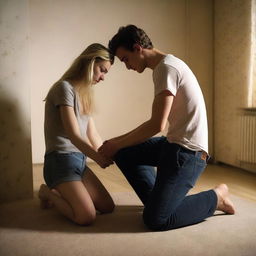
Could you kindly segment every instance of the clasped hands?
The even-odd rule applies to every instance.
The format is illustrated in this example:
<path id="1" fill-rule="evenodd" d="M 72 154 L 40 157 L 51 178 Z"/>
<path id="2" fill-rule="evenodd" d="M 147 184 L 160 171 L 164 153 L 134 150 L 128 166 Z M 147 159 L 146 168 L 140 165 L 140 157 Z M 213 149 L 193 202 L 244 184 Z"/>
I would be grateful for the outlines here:
<path id="1" fill-rule="evenodd" d="M 102 145 L 98 150 L 98 151 L 101 156 L 101 160 L 103 160 L 97 163 L 103 168 L 109 167 L 108 166 L 113 164 L 113 158 L 115 154 L 116 154 L 119 149 L 117 144 L 115 140 L 116 139 L 112 139 L 110 140 L 105 141 Z"/>

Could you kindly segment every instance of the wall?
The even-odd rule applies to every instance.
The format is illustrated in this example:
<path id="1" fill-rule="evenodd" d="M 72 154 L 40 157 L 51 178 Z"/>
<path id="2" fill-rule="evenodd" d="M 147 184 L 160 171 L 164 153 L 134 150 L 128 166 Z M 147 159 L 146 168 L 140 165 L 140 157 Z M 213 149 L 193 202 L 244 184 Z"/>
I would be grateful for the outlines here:
<path id="1" fill-rule="evenodd" d="M 248 99 L 250 84 L 251 39 L 251 0 L 215 0 L 215 64 L 214 68 L 215 72 L 215 83 L 214 120 L 215 142 L 215 160 L 221 162 L 236 166 L 241 166 L 238 160 L 239 148 L 239 117 L 238 119 L 239 108 L 248 107 Z"/>
<path id="2" fill-rule="evenodd" d="M 252 72 L 252 79 L 251 92 L 249 98 L 249 106 L 252 107 L 256 108 L 256 0 L 252 0 L 252 8 L 251 12 L 252 16 L 252 38 L 254 38 L 254 40 L 252 40 L 252 61 L 253 65 Z"/>
<path id="3" fill-rule="evenodd" d="M 202 0 L 188 0 L 185 2 L 186 14 L 185 18 L 186 22 L 186 28 L 184 32 L 186 36 L 185 40 L 186 44 L 186 61 L 189 65 L 197 77 L 203 92 L 205 100 L 207 112 L 208 122 L 209 146 L 209 152 L 212 157 L 214 152 L 213 123 L 213 112 L 214 90 L 214 75 L 213 62 L 213 41 L 214 37 L 213 30 L 213 1 L 209 0 L 206 1 Z"/>
<path id="4" fill-rule="evenodd" d="M 187 62 L 196 74 L 201 85 L 205 96 L 208 112 L 210 136 L 210 150 L 212 153 L 212 101 L 213 89 L 212 72 L 213 62 L 212 49 L 213 29 L 212 18 L 213 3 L 209 0 L 163 0 L 159 1 L 155 0 L 126 1 L 114 0 L 105 1 L 101 0 L 57 0 L 53 1 L 47 0 L 42 1 L 36 0 L 30 0 L 31 39 L 30 58 L 31 82 L 31 98 L 32 112 L 31 110 L 33 163 L 43 163 L 44 145 L 43 128 L 44 106 L 43 99 L 52 83 L 56 81 L 68 67 L 74 58 L 90 43 L 97 42 L 107 45 L 108 41 L 117 31 L 120 25 L 135 24 L 141 27 L 148 33 L 156 47 L 162 50 L 173 54 Z M 107 76 L 104 83 L 98 84 L 95 90 L 95 97 L 97 105 L 97 111 L 94 117 L 99 131 L 104 139 L 118 135 L 131 129 L 145 120 L 149 117 L 153 98 L 152 70 L 147 70 L 141 75 L 128 70 L 117 60 Z"/>
<path id="5" fill-rule="evenodd" d="M 9 0 L 7 1 L 0 1 L 0 32 L 1 36 L 0 45 L 0 51 L 1 55 L 0 62 L 0 114 L 1 118 L 0 125 L 0 178 L 1 182 L 0 191 L 0 202 L 12 201 L 16 199 L 29 198 L 33 196 L 31 147 L 30 120 L 30 99 L 29 76 L 29 69 L 28 65 L 29 59 L 29 31 L 28 8 L 28 1 Z"/>

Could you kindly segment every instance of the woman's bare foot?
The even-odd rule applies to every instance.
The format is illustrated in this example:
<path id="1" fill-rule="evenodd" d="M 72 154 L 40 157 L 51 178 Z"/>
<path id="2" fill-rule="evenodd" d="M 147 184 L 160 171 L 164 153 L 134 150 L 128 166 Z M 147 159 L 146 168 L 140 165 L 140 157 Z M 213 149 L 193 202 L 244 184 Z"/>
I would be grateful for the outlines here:
<path id="1" fill-rule="evenodd" d="M 229 195 L 228 188 L 226 184 L 221 184 L 216 187 L 215 187 L 214 191 L 216 192 L 218 199 L 217 206 L 216 210 L 219 210 L 224 212 L 228 214 L 235 214 L 235 211 L 234 206 L 231 200 L 230 201 Z"/>
<path id="2" fill-rule="evenodd" d="M 48 195 L 50 191 L 50 190 L 45 184 L 41 184 L 39 191 L 38 196 L 40 200 L 40 207 L 43 209 L 48 209 L 53 207 L 53 203 L 48 199 Z"/>

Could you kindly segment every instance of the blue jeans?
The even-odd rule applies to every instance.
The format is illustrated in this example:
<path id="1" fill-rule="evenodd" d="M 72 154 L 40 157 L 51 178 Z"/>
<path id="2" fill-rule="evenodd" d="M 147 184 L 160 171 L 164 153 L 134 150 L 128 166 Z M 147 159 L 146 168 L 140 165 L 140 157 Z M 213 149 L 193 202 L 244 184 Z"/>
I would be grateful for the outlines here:
<path id="1" fill-rule="evenodd" d="M 185 226 L 201 222 L 206 218 L 213 215 L 217 204 L 217 197 L 215 191 L 211 190 L 192 195 L 187 195 L 188 191 L 194 186 L 196 181 L 207 165 L 206 160 L 201 157 L 202 152 L 197 152 L 189 150 L 175 143 L 169 143 L 165 137 L 153 137 L 145 142 L 137 145 L 121 149 L 115 156 L 115 161 L 118 166 L 143 203 L 144 205 L 143 219 L 146 226 L 153 230 L 168 230 Z M 157 166 L 157 172 L 154 170 Z"/>

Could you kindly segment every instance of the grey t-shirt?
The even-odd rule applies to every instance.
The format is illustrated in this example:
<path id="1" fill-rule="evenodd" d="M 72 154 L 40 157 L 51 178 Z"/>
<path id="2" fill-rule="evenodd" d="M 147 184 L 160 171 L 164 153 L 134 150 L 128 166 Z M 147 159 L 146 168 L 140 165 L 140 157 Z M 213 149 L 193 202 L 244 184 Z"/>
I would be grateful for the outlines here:
<path id="1" fill-rule="evenodd" d="M 70 83 L 66 81 L 62 81 L 55 84 L 49 91 L 45 101 L 45 118 L 44 125 L 45 141 L 46 149 L 45 153 L 49 153 L 53 151 L 64 152 L 81 152 L 76 146 L 72 144 L 65 131 L 61 119 L 59 106 L 62 105 L 70 106 L 74 108 L 75 115 L 76 115 L 82 138 L 85 137 L 88 123 L 89 115 L 81 115 L 79 109 L 79 96 Z"/>

